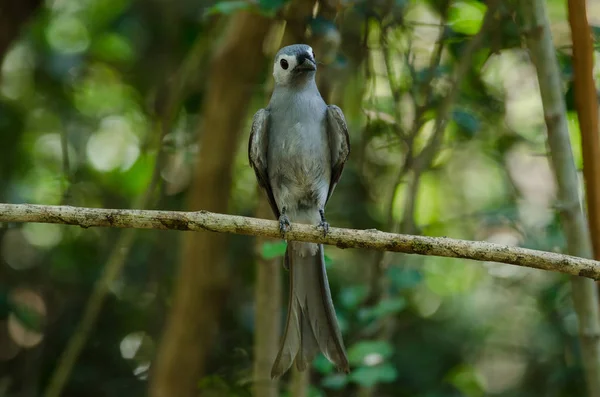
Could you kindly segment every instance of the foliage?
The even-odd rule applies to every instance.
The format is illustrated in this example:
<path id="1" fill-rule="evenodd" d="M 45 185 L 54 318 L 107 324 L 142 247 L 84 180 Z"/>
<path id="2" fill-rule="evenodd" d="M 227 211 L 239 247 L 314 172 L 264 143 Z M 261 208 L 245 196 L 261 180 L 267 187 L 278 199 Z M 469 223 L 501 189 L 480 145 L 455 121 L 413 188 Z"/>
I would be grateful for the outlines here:
<path id="1" fill-rule="evenodd" d="M 551 251 L 564 249 L 552 175 L 547 159 L 540 99 L 534 72 L 519 44 L 519 27 L 508 2 L 498 11 L 502 25 L 488 32 L 467 71 L 438 145 L 429 146 L 436 132 L 434 126 L 466 46 L 481 27 L 487 5 L 478 0 L 371 2 L 340 3 L 340 17 L 323 5 L 317 17 L 304 22 L 311 26 L 311 40 L 342 38 L 330 64 L 318 66 L 330 88 L 327 97 L 344 109 L 351 130 L 352 158 L 326 210 L 330 224 L 360 228 L 395 229 L 408 233 L 494 241 Z M 125 208 L 135 207 L 158 178 L 158 188 L 150 191 L 154 208 L 184 209 L 196 160 L 198 136 L 212 133 L 198 129 L 211 54 L 218 52 L 223 20 L 245 10 L 281 21 L 292 4 L 281 0 L 197 2 L 136 2 L 108 0 L 47 1 L 3 59 L 0 80 L 0 195 L 1 201 Z M 353 371 L 341 374 L 321 355 L 312 363 L 312 395 L 344 396 L 367 390 L 383 396 L 583 396 L 583 377 L 572 306 L 564 277 L 504 265 L 395 254 L 376 262 L 373 253 L 326 248 L 329 280 Z M 41 395 L 81 317 L 86 303 L 120 237 L 120 231 L 34 225 L 2 225 L 0 232 L 0 268 L 2 273 L 0 359 L 7 380 L 0 387 L 8 395 Z M 138 232 L 122 273 L 114 284 L 63 394 L 71 396 L 146 395 L 149 371 L 174 293 L 171 287 L 180 254 L 180 232 Z M 216 341 L 197 388 L 205 395 L 244 396 L 250 394 L 254 327 L 252 298 L 256 260 L 283 260 L 285 242 L 265 242 L 256 253 L 251 238 L 236 236 L 229 239 L 228 263 L 214 266 L 233 266 Z M 253 215 L 258 201 L 255 178 L 247 163 L 244 141 L 230 143 L 237 152 L 230 203 L 231 213 Z M 570 54 L 558 48 L 568 104 L 572 106 Z M 248 114 L 231 114 L 249 122 L 253 111 L 267 102 L 269 90 L 239 91 L 254 97 Z M 571 114 L 570 126 L 577 162 L 581 166 L 578 125 Z M 565 21 L 563 2 L 549 1 L 552 20 Z M 255 87 L 270 87 L 270 62 Z M 197 58 L 191 73 L 182 66 Z M 569 40 L 557 31 L 557 44 Z"/>

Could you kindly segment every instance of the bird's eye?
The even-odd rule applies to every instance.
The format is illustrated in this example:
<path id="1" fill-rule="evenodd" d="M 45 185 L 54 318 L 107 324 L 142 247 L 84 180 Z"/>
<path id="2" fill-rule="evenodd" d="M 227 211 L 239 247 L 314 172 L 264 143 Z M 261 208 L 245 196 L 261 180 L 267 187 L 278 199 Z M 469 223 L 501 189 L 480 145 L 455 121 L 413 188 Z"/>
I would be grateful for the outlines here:
<path id="1" fill-rule="evenodd" d="M 316 58 L 314 51 L 312 51 L 312 56 L 314 61 Z"/>
<path id="2" fill-rule="evenodd" d="M 287 70 L 289 66 L 288 61 L 284 59 L 283 58 L 280 62 L 280 66 L 285 70 Z"/>

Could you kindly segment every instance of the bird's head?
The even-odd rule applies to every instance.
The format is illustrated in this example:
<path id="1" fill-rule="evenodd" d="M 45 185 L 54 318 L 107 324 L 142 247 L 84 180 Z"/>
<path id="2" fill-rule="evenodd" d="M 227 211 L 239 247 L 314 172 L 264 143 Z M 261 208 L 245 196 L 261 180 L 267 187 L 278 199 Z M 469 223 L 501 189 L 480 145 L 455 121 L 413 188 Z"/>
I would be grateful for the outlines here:
<path id="1" fill-rule="evenodd" d="M 281 48 L 278 52 L 275 57 L 273 68 L 273 74 L 276 84 L 281 86 L 294 85 L 300 85 L 314 78 L 317 67 L 314 52 L 310 46 L 303 44 L 296 44 Z"/>

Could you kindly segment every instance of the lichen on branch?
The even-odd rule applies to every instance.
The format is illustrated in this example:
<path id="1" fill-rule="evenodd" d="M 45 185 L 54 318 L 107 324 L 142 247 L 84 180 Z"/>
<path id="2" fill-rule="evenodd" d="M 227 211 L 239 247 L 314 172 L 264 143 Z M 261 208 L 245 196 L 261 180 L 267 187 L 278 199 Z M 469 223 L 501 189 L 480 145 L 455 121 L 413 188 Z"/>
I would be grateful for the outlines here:
<path id="1" fill-rule="evenodd" d="M 411 254 L 437 256 L 496 262 L 563 273 L 600 280 L 600 262 L 593 260 L 555 253 L 503 245 L 482 241 L 472 241 L 455 239 L 444 237 L 432 237 L 398 234 L 382 232 L 374 229 L 362 230 L 331 227 L 327 235 L 323 235 L 323 230 L 315 226 L 293 223 L 289 232 L 284 237 L 289 240 L 319 243 L 336 246 L 340 248 L 357 248 L 390 251 Z M 12 222 L 23 223 L 30 222 L 75 225 L 85 228 L 93 227 L 133 228 L 190 231 L 206 231 L 259 236 L 273 238 L 281 238 L 278 222 L 269 220 L 201 211 L 193 212 L 90 208 L 66 206 L 55 206 L 20 204 L 0 204 L 0 222 Z"/>

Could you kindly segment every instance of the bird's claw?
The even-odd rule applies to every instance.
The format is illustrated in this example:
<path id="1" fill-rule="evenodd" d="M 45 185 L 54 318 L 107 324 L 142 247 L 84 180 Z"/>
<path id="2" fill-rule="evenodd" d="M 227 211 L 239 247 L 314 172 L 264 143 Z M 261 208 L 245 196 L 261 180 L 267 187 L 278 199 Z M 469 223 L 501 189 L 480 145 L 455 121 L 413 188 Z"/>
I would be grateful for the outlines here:
<path id="1" fill-rule="evenodd" d="M 290 230 L 290 221 L 286 214 L 282 214 L 279 218 L 279 224 L 280 232 L 283 236 L 284 235 Z"/>
<path id="2" fill-rule="evenodd" d="M 322 228 L 323 230 L 323 236 L 325 236 L 328 234 L 329 230 L 329 224 L 326 220 L 325 218 L 324 209 L 319 209 L 319 212 L 321 220 L 317 227 Z"/>
<path id="3" fill-rule="evenodd" d="M 329 223 L 325 221 L 321 221 L 318 225 L 317 227 L 323 229 L 323 236 L 325 236 L 328 234 L 329 230 Z"/>

